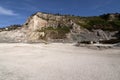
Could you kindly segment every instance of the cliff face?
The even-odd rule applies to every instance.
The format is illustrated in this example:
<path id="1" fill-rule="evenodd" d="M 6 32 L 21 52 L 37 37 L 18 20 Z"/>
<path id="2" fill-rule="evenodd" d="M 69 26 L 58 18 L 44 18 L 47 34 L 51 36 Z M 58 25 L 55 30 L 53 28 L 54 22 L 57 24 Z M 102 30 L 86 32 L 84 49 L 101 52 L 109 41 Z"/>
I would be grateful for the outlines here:
<path id="1" fill-rule="evenodd" d="M 95 42 L 102 40 L 106 40 L 115 39 L 116 37 L 115 35 L 119 32 L 117 31 L 106 31 L 99 29 L 94 29 L 91 31 L 87 29 L 82 27 L 81 24 L 86 22 L 85 21 L 81 19 L 83 18 L 79 18 L 75 16 L 66 16 L 60 15 L 48 14 L 39 12 L 33 15 L 28 19 L 24 25 L 24 27 L 25 27 L 30 31 L 26 32 L 28 33 L 27 36 L 30 41 L 35 41 L 43 39 L 46 40 L 50 41 L 50 40 L 54 41 L 55 40 L 61 40 L 61 39 L 69 41 L 97 41 Z M 113 18 L 110 17 L 113 17 L 113 14 L 109 15 L 108 14 L 108 18 L 111 20 L 113 20 Z M 115 16 L 114 14 L 114 19 L 116 18 L 119 16 Z M 98 26 L 99 28 L 99 25 Z"/>
<path id="2" fill-rule="evenodd" d="M 42 39 L 48 40 L 49 38 L 49 40 L 54 39 L 67 39 L 67 36 L 65 36 L 71 32 L 69 31 L 80 32 L 80 26 L 76 24 L 76 23 L 72 21 L 73 20 L 65 16 L 55 15 L 51 14 L 47 14 L 39 12 L 35 14 L 28 18 L 28 19 L 23 26 L 28 30 L 27 34 L 28 40 L 33 41 L 38 41 Z"/>
<path id="3" fill-rule="evenodd" d="M 56 28 L 59 27 L 65 27 L 63 26 L 70 27 L 80 27 L 80 26 L 73 22 L 70 18 L 63 16 L 56 15 L 43 13 L 39 12 L 35 14 L 28 18 L 29 19 L 25 22 L 24 26 L 28 27 L 28 29 L 30 29 L 34 31 L 37 30 L 41 30 L 41 28 L 50 27 Z"/>
<path id="4" fill-rule="evenodd" d="M 110 31 L 102 30 L 103 27 L 103 29 L 107 27 L 108 30 L 110 28 L 111 30 L 111 21 L 109 26 L 107 23 L 107 25 L 106 27 L 105 20 L 106 19 L 101 19 L 104 18 L 108 18 L 106 15 L 102 16 L 102 17 L 103 18 L 95 17 L 95 20 L 92 16 L 92 18 L 84 18 L 75 16 L 61 15 L 48 14 L 46 13 L 37 12 L 37 13 L 29 17 L 26 22 L 25 22 L 21 28 L 13 30 L 8 31 L 4 31 L 0 32 L 0 38 L 2 39 L 1 42 L 7 41 L 14 42 L 33 42 L 50 41 L 64 41 L 68 42 L 79 41 L 98 41 L 114 39 L 118 38 L 119 34 L 119 30 Z M 106 20 L 108 21 L 119 19 L 115 15 L 113 20 L 113 15 L 109 15 L 109 18 L 110 20 Z M 87 29 L 89 28 L 92 28 L 92 30 Z M 99 28 L 94 28 L 94 26 L 97 27 Z M 117 26 L 119 26 L 118 24 Z M 113 26 L 112 28 L 114 28 Z M 94 21 L 96 22 L 93 22 Z M 107 22 L 108 23 L 110 22 Z M 102 25 L 102 28 L 101 27 Z"/>

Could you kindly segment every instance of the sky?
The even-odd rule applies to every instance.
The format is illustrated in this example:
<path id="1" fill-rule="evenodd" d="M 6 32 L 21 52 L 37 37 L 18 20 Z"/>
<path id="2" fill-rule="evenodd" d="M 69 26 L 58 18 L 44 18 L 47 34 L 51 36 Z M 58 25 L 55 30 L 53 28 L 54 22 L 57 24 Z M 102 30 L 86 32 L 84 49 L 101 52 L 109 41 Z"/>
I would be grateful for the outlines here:
<path id="1" fill-rule="evenodd" d="M 68 14 L 80 16 L 95 16 L 100 15 L 104 13 L 120 13 L 120 0 L 0 0 L 0 27 L 3 27 L 8 26 L 14 24 L 22 24 L 26 21 L 29 16 L 39 11 L 40 12 L 55 13 Z"/>

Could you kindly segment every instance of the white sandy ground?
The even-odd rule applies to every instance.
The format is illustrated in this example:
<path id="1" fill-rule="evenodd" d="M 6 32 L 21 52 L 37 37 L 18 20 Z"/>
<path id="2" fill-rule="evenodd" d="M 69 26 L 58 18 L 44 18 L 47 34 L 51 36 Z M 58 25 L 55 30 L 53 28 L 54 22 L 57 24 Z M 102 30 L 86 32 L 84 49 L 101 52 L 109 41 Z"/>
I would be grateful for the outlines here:
<path id="1" fill-rule="evenodd" d="M 0 80 L 120 80 L 120 50 L 118 49 L 97 50 L 94 50 L 81 47 L 76 47 L 72 45 L 74 44 L 67 44 L 57 43 L 45 45 L 46 44 L 16 44 L 18 43 L 10 44 L 5 44 L 1 43 L 0 46 Z"/>

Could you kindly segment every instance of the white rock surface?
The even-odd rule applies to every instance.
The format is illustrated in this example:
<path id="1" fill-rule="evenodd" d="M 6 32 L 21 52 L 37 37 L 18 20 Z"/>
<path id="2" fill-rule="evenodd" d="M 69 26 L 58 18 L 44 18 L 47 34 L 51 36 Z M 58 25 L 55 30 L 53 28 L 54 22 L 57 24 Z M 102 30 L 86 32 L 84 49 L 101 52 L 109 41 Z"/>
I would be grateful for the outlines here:
<path id="1" fill-rule="evenodd" d="M 7 42 L 5 43 L 10 42 L 24 42 L 28 39 L 25 38 L 27 38 L 26 35 L 26 31 L 22 29 L 20 30 L 16 30 L 8 31 L 4 31 L 0 32 L 0 42 L 2 43 L 4 43 Z"/>
<path id="2" fill-rule="evenodd" d="M 30 18 L 25 22 L 29 24 L 26 26 L 30 26 L 27 28 L 30 29 L 32 31 L 41 30 L 41 28 L 46 26 L 47 25 L 47 21 L 41 18 L 36 15 L 31 18 L 33 19 Z"/>

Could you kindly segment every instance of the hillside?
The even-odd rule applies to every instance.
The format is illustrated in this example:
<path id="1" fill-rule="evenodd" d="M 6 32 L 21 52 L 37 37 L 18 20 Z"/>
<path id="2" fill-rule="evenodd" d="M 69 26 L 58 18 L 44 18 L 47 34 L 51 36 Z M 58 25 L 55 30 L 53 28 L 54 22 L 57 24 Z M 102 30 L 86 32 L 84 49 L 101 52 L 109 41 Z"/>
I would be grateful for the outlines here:
<path id="1" fill-rule="evenodd" d="M 101 29 L 105 31 L 115 31 L 120 30 L 120 14 L 118 13 L 113 13 L 109 14 L 105 14 L 98 16 L 90 17 L 86 17 L 84 18 L 85 24 L 80 24 L 84 26 L 82 27 L 89 29 L 89 30 L 96 29 Z"/>
<path id="2" fill-rule="evenodd" d="M 22 25 L 22 27 L 18 29 L 19 28 L 14 28 L 11 30 L 6 30 L 8 31 L 2 30 L 0 33 L 0 37 L 2 42 L 6 41 L 13 42 L 39 42 L 43 41 L 56 42 L 77 42 L 92 41 L 96 42 L 101 41 L 118 40 L 119 43 L 120 31 L 120 14 L 118 13 L 106 14 L 98 16 L 88 17 L 84 17 L 69 15 L 51 14 L 39 12 L 37 12 L 29 17 L 26 22 Z M 15 34 L 11 36 L 11 34 Z"/>

